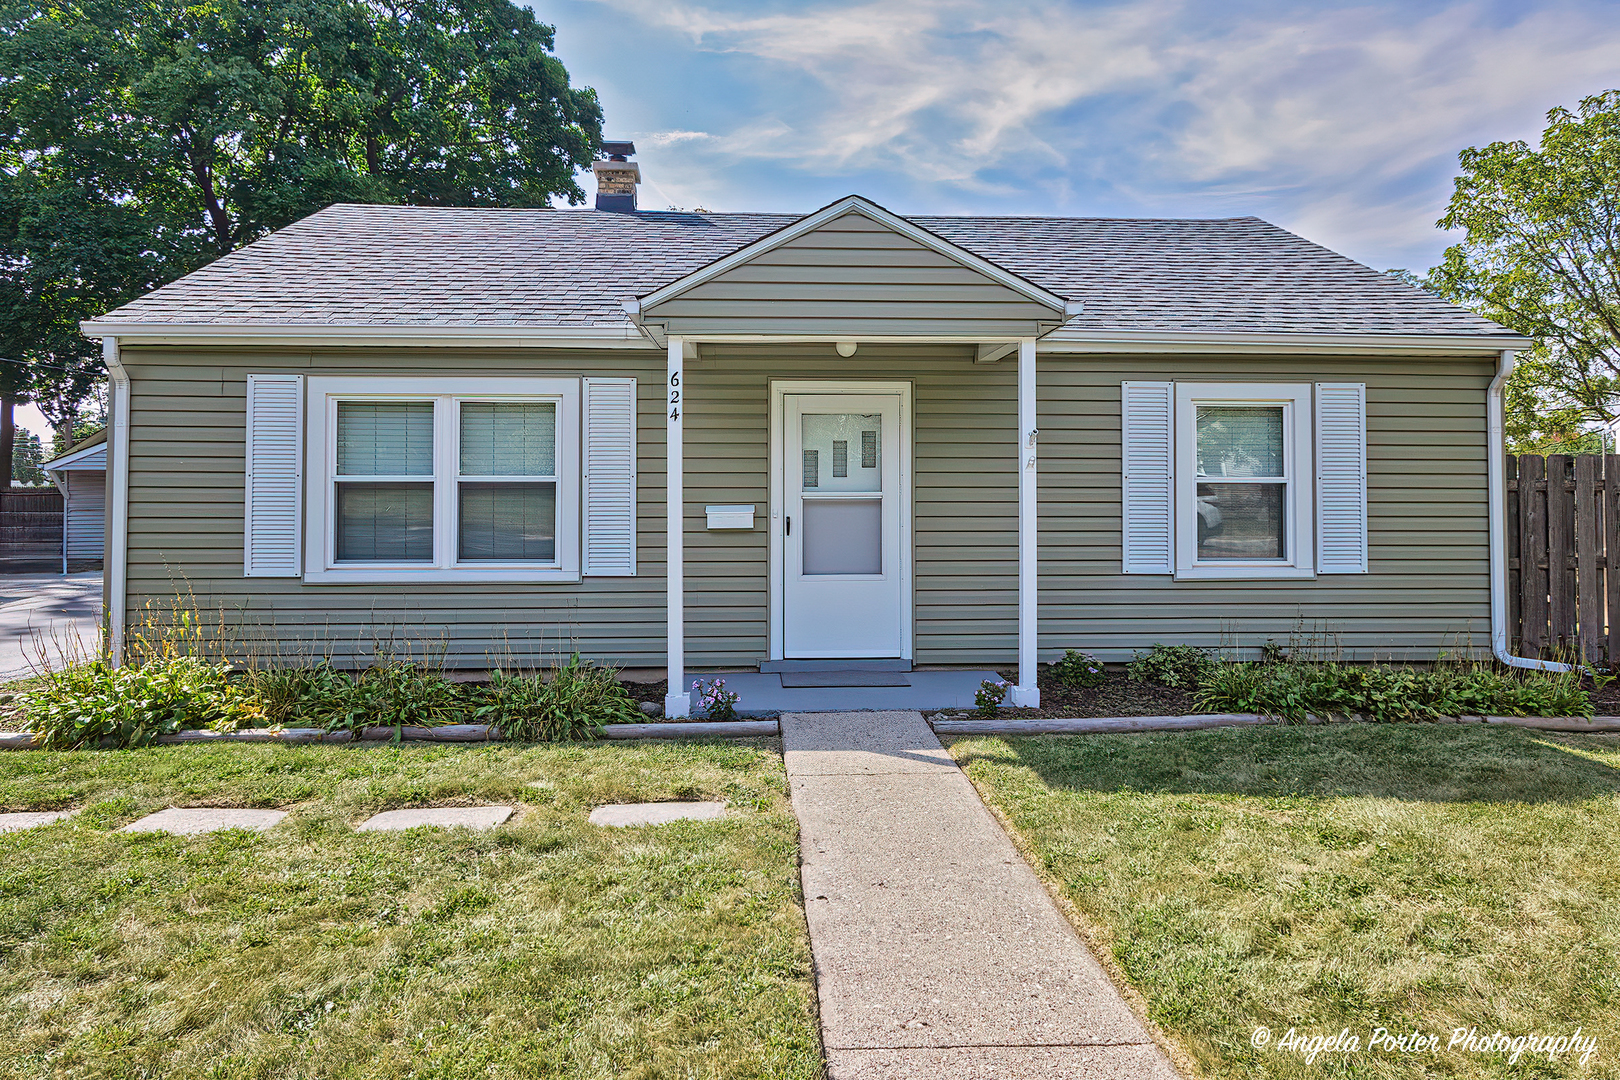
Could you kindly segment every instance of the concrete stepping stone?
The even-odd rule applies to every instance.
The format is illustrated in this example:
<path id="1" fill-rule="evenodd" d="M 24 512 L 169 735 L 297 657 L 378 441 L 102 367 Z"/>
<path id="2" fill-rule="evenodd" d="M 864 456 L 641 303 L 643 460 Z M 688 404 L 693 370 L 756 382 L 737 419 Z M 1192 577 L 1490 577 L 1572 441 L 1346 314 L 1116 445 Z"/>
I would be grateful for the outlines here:
<path id="1" fill-rule="evenodd" d="M 665 824 L 680 820 L 712 820 L 723 817 L 726 803 L 720 802 L 655 802 L 650 803 L 605 805 L 595 808 L 589 816 L 590 823 L 599 826 L 622 827 Z"/>
<path id="2" fill-rule="evenodd" d="M 357 831 L 403 831 L 419 827 L 489 829 L 505 823 L 514 813 L 512 806 L 493 806 L 413 808 L 381 812 L 361 824 Z"/>
<path id="3" fill-rule="evenodd" d="M 132 833 L 163 832 L 178 835 L 195 835 L 231 829 L 239 829 L 261 832 L 271 828 L 287 816 L 287 812 L 278 810 L 234 808 L 176 808 L 172 807 L 147 816 L 125 826 L 119 831 Z"/>
<path id="4" fill-rule="evenodd" d="M 16 812 L 0 813 L 0 833 L 19 831 L 43 825 L 69 817 L 74 811 L 69 810 L 52 812 Z"/>

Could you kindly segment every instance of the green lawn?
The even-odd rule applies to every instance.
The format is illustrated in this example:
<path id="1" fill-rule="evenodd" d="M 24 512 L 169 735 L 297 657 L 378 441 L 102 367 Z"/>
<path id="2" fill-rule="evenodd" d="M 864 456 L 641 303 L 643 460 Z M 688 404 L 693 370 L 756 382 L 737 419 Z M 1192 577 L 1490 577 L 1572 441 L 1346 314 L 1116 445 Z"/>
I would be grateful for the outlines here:
<path id="1" fill-rule="evenodd" d="M 535 746 L 282 747 L 241 745 L 79 753 L 16 752 L 0 755 L 0 810 L 80 808 L 70 821 L 0 837 L 0 1077 L 820 1077 L 821 1064 L 797 871 L 797 840 L 779 753 L 767 744 L 648 743 Z M 186 838 L 113 832 L 136 817 L 170 804 L 281 807 L 293 813 L 272 831 Z M 495 832 L 355 833 L 352 827 L 379 809 L 486 802 L 521 805 L 520 817 Z M 736 814 L 723 821 L 612 831 L 587 824 L 590 807 L 608 801 L 726 798 Z"/>
<path id="2" fill-rule="evenodd" d="M 1073 902 L 1089 935 L 1146 1000 L 1150 1015 L 1210 1077 L 1620 1077 L 1620 738 L 1552 735 L 1470 725 L 1344 725 L 1220 730 L 1186 734 L 959 740 L 951 747 L 985 798 L 1011 822 L 1034 862 Z M 1440 1052 L 1325 1054 L 1308 1065 L 1299 1054 L 1252 1047 L 1251 1034 L 1263 1024 L 1279 1039 L 1290 1029 L 1329 1036 L 1347 1027 L 1365 1043 L 1373 1028 L 1440 1033 Z M 1568 1034 L 1578 1026 L 1599 1045 L 1589 1063 L 1446 1050 L 1458 1026 L 1516 1034 Z"/>

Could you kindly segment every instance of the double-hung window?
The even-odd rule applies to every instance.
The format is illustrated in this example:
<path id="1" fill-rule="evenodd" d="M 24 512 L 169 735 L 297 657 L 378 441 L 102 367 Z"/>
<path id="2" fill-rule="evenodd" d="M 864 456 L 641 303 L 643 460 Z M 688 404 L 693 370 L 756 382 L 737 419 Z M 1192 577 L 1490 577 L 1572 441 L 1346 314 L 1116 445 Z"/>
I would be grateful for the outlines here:
<path id="1" fill-rule="evenodd" d="M 579 381 L 574 379 L 443 379 L 318 377 L 310 379 L 309 445 L 318 468 L 309 470 L 305 580 L 320 582 L 465 581 L 569 581 L 579 577 Z"/>
<path id="2" fill-rule="evenodd" d="M 1287 384 L 1176 384 L 1175 389 L 1175 572 L 1178 578 L 1309 576 L 1314 572 L 1312 498 L 1311 386 Z"/>

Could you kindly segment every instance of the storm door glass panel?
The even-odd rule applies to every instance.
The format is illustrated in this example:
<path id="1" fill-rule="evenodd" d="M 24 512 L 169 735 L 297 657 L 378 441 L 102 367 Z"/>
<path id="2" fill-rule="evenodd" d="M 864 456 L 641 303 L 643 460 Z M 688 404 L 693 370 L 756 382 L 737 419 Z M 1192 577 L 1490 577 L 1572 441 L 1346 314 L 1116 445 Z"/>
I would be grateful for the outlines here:
<path id="1" fill-rule="evenodd" d="M 806 413 L 802 417 L 803 488 L 820 492 L 882 492 L 881 451 L 881 415 Z"/>
<path id="2" fill-rule="evenodd" d="M 847 574 L 876 575 L 882 573 L 882 498 L 846 499 L 805 499 L 803 513 L 803 574 L 808 575 L 840 575 Z"/>
<path id="3" fill-rule="evenodd" d="M 881 464 L 881 414 L 807 413 L 802 415 L 803 506 L 802 567 L 804 575 L 881 575 L 883 486 Z"/>
<path id="4" fill-rule="evenodd" d="M 556 402 L 462 402 L 460 406 L 458 501 L 458 559 L 463 562 L 553 562 L 556 557 L 556 460 L 557 408 Z"/>
<path id="5" fill-rule="evenodd" d="M 433 402 L 341 402 L 337 404 L 336 473 L 334 478 L 335 552 L 339 562 L 433 562 Z"/>
<path id="6" fill-rule="evenodd" d="M 1198 405 L 1196 439 L 1199 481 L 1196 487 L 1197 553 L 1198 561 L 1237 561 L 1280 560 L 1288 558 L 1286 507 L 1289 481 L 1285 443 L 1286 414 L 1285 406 Z"/>

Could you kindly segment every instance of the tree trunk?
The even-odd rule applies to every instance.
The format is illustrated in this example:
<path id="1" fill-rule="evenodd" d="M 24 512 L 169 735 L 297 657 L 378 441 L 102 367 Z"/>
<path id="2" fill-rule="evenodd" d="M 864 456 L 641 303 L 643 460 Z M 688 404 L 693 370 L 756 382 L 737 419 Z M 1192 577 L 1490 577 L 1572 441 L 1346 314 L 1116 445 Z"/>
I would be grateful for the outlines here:
<path id="1" fill-rule="evenodd" d="M 0 398 L 0 481 L 4 481 L 0 491 L 10 492 L 14 467 L 13 454 L 14 450 L 15 430 L 14 410 L 16 403 L 15 399 L 9 396 Z"/>
<path id="2" fill-rule="evenodd" d="M 75 418 L 70 418 L 56 425 L 57 439 L 61 447 L 56 453 L 64 453 L 74 444 Z M 54 453 L 47 456 L 56 456 Z"/>

